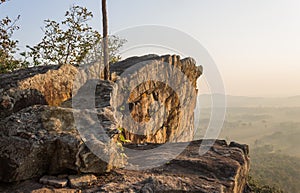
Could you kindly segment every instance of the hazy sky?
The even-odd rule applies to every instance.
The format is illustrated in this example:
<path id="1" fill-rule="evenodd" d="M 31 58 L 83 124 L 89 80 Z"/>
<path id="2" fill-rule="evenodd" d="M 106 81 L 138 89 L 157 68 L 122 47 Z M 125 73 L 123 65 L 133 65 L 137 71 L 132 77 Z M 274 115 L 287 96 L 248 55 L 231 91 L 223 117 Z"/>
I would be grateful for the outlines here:
<path id="1" fill-rule="evenodd" d="M 227 94 L 250 96 L 283 96 L 300 95 L 300 0 L 295 0 L 179 0 L 108 0 L 110 34 L 129 27 L 150 24 L 168 26 L 187 33 L 199 41 L 208 51 L 217 65 L 222 76 Z M 7 15 L 11 17 L 21 14 L 21 19 L 17 24 L 22 28 L 13 36 L 20 41 L 21 50 L 25 44 L 33 45 L 41 40 L 42 35 L 43 19 L 61 20 L 66 10 L 73 4 L 84 5 L 95 14 L 91 25 L 101 31 L 100 0 L 79 1 L 63 0 L 12 0 L 0 6 L 0 17 Z M 153 53 L 160 52 L 153 49 Z"/>

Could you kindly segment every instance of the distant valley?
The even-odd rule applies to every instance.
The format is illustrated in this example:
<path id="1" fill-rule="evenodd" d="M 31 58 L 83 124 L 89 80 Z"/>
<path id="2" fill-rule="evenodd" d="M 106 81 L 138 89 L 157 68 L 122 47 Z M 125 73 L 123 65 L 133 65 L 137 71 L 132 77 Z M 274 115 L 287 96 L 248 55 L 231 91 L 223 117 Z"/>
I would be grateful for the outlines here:
<path id="1" fill-rule="evenodd" d="M 280 187 L 285 192 L 299 192 L 300 188 L 299 182 L 300 178 L 300 147 L 299 143 L 300 135 L 300 96 L 281 98 L 260 98 L 231 96 L 227 96 L 227 105 L 224 123 L 220 133 L 219 138 L 246 144 L 250 145 L 251 165 L 252 170 L 251 175 L 262 183 Z M 200 109 L 200 116 L 196 117 L 199 121 L 198 129 L 195 138 L 202 138 L 210 122 L 211 110 L 211 95 L 199 95 Z M 218 99 L 222 95 L 213 95 Z"/>

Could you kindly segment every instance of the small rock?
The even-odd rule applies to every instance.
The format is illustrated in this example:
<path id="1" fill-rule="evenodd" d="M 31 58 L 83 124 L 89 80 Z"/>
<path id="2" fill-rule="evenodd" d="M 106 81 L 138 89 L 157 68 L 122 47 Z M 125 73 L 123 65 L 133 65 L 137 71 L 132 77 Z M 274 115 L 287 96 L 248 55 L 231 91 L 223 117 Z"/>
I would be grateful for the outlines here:
<path id="1" fill-rule="evenodd" d="M 57 177 L 61 179 L 65 179 L 69 177 L 68 176 L 67 174 L 61 174 L 57 176 Z"/>
<path id="2" fill-rule="evenodd" d="M 44 176 L 40 179 L 40 183 L 47 185 L 50 185 L 58 188 L 62 188 L 67 186 L 68 180 L 66 179 L 59 178 L 52 176 Z"/>
<path id="3" fill-rule="evenodd" d="M 247 155 L 249 155 L 249 146 L 245 144 L 240 144 L 235 142 L 231 142 L 229 146 L 230 147 L 236 147 L 242 149 L 240 150 L 244 150 L 242 151 Z"/>
<path id="4" fill-rule="evenodd" d="M 55 189 L 43 188 L 39 188 L 41 189 L 37 189 L 30 192 L 33 193 L 81 193 L 81 190 L 71 189 Z"/>
<path id="5" fill-rule="evenodd" d="M 97 181 L 97 177 L 94 175 L 91 174 L 87 175 L 71 175 L 68 177 L 70 182 L 71 187 L 74 188 L 78 188 L 90 185 L 96 181 Z"/>

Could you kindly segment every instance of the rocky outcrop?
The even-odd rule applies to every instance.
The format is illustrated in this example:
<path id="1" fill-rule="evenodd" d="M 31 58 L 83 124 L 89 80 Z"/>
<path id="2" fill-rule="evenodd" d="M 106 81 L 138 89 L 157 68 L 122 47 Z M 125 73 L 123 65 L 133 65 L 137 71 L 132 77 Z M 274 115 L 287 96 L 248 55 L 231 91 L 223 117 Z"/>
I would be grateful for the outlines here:
<path id="1" fill-rule="evenodd" d="M 202 71 L 202 67 L 197 67 L 194 60 L 190 58 L 181 59 L 177 56 L 165 55 L 167 56 L 148 55 L 140 57 L 134 57 L 112 65 L 111 68 L 112 73 L 117 75 L 117 81 L 114 87 L 115 92 L 111 93 L 113 97 L 110 105 L 114 108 L 118 126 L 123 127 L 125 131 L 126 138 L 134 143 L 146 143 L 144 142 L 160 143 L 182 141 L 191 141 L 194 129 L 193 113 L 196 101 L 196 82 Z M 71 65 L 64 65 L 60 67 L 55 66 L 37 67 L 30 69 L 21 70 L 13 73 L 0 76 L 1 87 L 0 94 L 0 117 L 4 118 L 24 108 L 38 104 L 57 106 L 71 98 L 73 92 L 76 93 L 71 89 L 84 85 L 89 79 L 94 80 L 97 76 L 98 65 L 89 65 L 85 68 L 77 68 Z M 139 65 L 142 70 L 136 71 L 128 77 L 122 77 L 122 74 L 129 69 Z M 124 119 L 124 112 L 119 111 L 124 107 L 128 108 L 127 117 L 132 117 L 134 121 L 128 122 L 128 119 Z M 173 67 L 182 74 L 171 73 L 169 69 L 164 64 Z M 128 93 L 121 92 L 124 88 L 130 89 Z M 153 65 L 160 66 L 155 71 Z M 140 129 L 143 124 L 144 128 Z M 158 122 L 158 119 L 163 121 Z"/>
<path id="2" fill-rule="evenodd" d="M 28 179 L 40 176 L 44 174 L 57 174 L 66 172 L 73 173 L 92 173 L 101 174 L 111 169 L 111 165 L 117 166 L 119 161 L 118 153 L 119 149 L 113 145 L 113 141 L 106 144 L 102 138 L 105 136 L 114 137 L 113 132 L 117 132 L 117 127 L 114 120 L 111 107 L 109 106 L 110 98 L 110 94 L 113 86 L 111 82 L 98 80 L 95 82 L 90 80 L 80 89 L 84 94 L 86 89 L 92 84 L 96 84 L 96 108 L 98 111 L 94 113 L 96 120 L 92 120 L 86 112 L 90 110 L 84 102 L 90 102 L 88 96 L 74 97 L 74 102 L 79 102 L 84 108 L 78 109 L 67 108 L 68 103 L 63 107 L 58 107 L 43 105 L 36 105 L 25 108 L 11 115 L 0 121 L 0 181 L 10 182 Z M 74 120 L 79 116 L 85 121 L 83 125 L 79 122 Z M 86 138 L 84 143 L 82 138 Z M 97 120 L 97 124 L 93 123 Z"/>
<path id="3" fill-rule="evenodd" d="M 42 185 L 35 181 L 29 181 L 28 192 L 78 192 L 82 190 L 88 192 L 169 192 L 180 191 L 213 192 L 242 192 L 246 184 L 246 180 L 249 170 L 248 146 L 235 143 L 228 145 L 223 141 L 217 141 L 211 149 L 203 155 L 199 155 L 199 146 L 210 144 L 203 141 L 189 142 L 193 139 L 194 129 L 194 109 L 196 104 L 197 90 L 196 83 L 198 78 L 202 73 L 202 68 L 197 66 L 192 58 L 181 59 L 177 56 L 164 56 L 148 55 L 141 57 L 134 57 L 112 65 L 111 70 L 114 75 L 114 81 L 108 81 L 98 80 L 97 66 L 91 65 L 86 68 L 80 68 L 69 65 L 40 67 L 22 70 L 9 74 L 0 75 L 0 181 L 7 183 L 48 176 L 39 181 L 47 185 Z M 0 190 L 4 192 L 17 192 L 27 186 L 27 182 L 22 186 L 8 187 Z M 81 183 L 81 177 L 91 173 L 99 176 Z M 120 147 L 115 143 L 118 139 L 130 141 L 130 145 Z M 116 169 L 111 166 L 125 166 L 125 169 Z M 110 169 L 115 169 L 109 174 L 103 174 Z M 65 188 L 57 190 L 53 185 Z"/>
<path id="4" fill-rule="evenodd" d="M 247 153 L 248 145 L 233 144 L 227 145 L 225 141 L 218 140 L 210 150 L 205 155 L 199 155 L 199 149 L 200 145 L 206 145 L 205 141 L 194 141 L 188 144 L 184 151 L 177 157 L 171 161 L 161 166 L 143 171 L 139 171 L 118 169 L 111 173 L 99 177 L 82 175 L 70 176 L 64 176 L 63 179 L 69 179 L 69 187 L 59 188 L 38 185 L 38 183 L 33 181 L 29 182 L 25 182 L 15 187 L 8 187 L 1 191 L 8 191 L 18 192 L 18 190 L 27 190 L 27 192 L 58 192 L 70 191 L 74 192 L 78 191 L 85 192 L 149 192 L 182 192 L 223 193 L 242 193 L 247 187 L 247 175 L 249 171 L 249 158 Z M 174 143 L 172 148 L 166 149 L 152 159 L 159 159 L 167 153 L 171 153 L 177 147 L 182 145 L 182 143 Z M 128 147 L 141 151 L 141 154 L 148 149 L 156 148 L 158 144 L 150 144 L 150 145 L 138 147 L 134 145 L 129 145 Z M 59 182 L 64 181 L 58 177 L 46 177 L 51 180 L 55 179 L 55 185 Z M 137 159 L 133 157 L 130 159 Z"/>
<path id="5" fill-rule="evenodd" d="M 57 174 L 66 172 L 77 173 L 75 172 L 94 173 L 104 173 L 107 169 L 107 163 L 103 161 L 93 154 L 89 150 L 83 142 L 75 126 L 72 110 L 64 108 L 44 106 L 33 106 L 24 109 L 16 113 L 1 121 L 0 128 L 0 181 L 9 182 L 18 181 L 38 177 L 44 174 Z"/>
<path id="6" fill-rule="evenodd" d="M 155 55 L 149 55 L 141 57 L 134 57 L 112 65 L 111 70 L 121 77 L 117 79 L 115 88 L 118 92 L 112 96 L 112 106 L 118 111 L 115 113 L 119 125 L 125 129 L 125 134 L 126 138 L 134 143 L 162 143 L 171 142 L 190 141 L 193 139 L 194 127 L 194 111 L 196 104 L 197 91 L 196 86 L 197 80 L 202 73 L 202 66 L 196 66 L 196 62 L 191 58 L 182 59 L 178 56 L 172 56 L 168 55 L 160 57 Z"/>
<path id="7" fill-rule="evenodd" d="M 0 128 L 1 143 L 0 152 L 1 172 L 0 181 L 17 181 L 39 176 L 45 173 L 52 174 L 68 171 L 102 173 L 107 170 L 108 166 L 92 153 L 102 154 L 99 150 L 99 145 L 105 149 L 109 148 L 104 143 L 108 140 L 102 137 L 107 136 L 115 141 L 118 137 L 118 128 L 123 127 L 124 123 L 119 111 L 121 105 L 128 105 L 125 95 L 116 93 L 126 85 L 134 87 L 135 82 L 123 81 L 123 77 L 119 77 L 121 84 L 91 79 L 86 81 L 90 76 L 85 74 L 83 70 L 78 70 L 72 66 L 66 65 L 56 69 L 51 69 L 42 74 L 36 74 L 23 80 L 16 78 L 4 92 L 10 97 L 15 97 L 11 104 L 13 111 L 2 111 L 5 118 L 1 121 Z M 124 136 L 133 143 L 143 143 L 148 142 L 160 143 L 192 140 L 193 130 L 193 111 L 196 99 L 196 80 L 201 73 L 192 59 L 181 60 L 174 56 L 153 57 L 150 61 L 148 55 L 145 65 L 151 65 L 154 61 L 158 65 L 162 65 L 162 61 L 175 66 L 184 71 L 192 86 L 186 87 L 179 82 L 175 82 L 185 94 L 182 98 L 184 103 L 180 103 L 178 94 L 168 85 L 161 82 L 149 81 L 143 82 L 130 92 L 129 103 L 131 110 L 130 114 L 138 122 L 142 122 L 149 116 L 149 109 L 153 102 L 161 102 L 165 118 L 157 117 L 156 119 L 163 119 L 161 123 L 147 123 L 147 127 L 143 130 L 141 135 L 135 135 L 135 125 L 125 127 Z M 55 101 L 64 101 L 71 93 L 72 80 L 76 71 L 80 72 L 84 80 L 80 79 L 79 83 L 86 82 L 72 99 L 62 103 L 62 107 L 48 106 L 32 106 L 36 104 L 50 104 L 54 105 Z M 113 70 L 117 66 L 135 66 L 135 61 L 142 61 L 146 59 L 142 57 L 138 60 L 136 58 L 125 60 L 126 64 L 118 63 L 113 66 Z M 93 110 L 97 110 L 97 120 L 92 120 L 87 110 Z M 115 165 L 118 159 L 109 158 L 103 159 Z M 138 73 L 146 80 L 148 73 Z M 87 145 L 92 152 L 83 144 L 82 136 L 85 140 Z M 91 95 L 89 90 L 94 87 L 95 91 Z M 46 86 L 49 82 L 53 82 L 51 86 Z M 32 92 L 26 93 L 30 87 Z M 182 81 L 176 78 L 172 81 Z M 86 119 L 82 124 L 81 119 Z M 65 91 L 60 94 L 60 90 Z M 157 129 L 153 133 L 153 128 Z M 113 147 L 109 147 L 111 152 Z"/>
<path id="8" fill-rule="evenodd" d="M 197 80 L 202 73 L 202 66 L 196 66 L 195 61 L 191 58 L 182 59 L 178 56 L 172 56 L 168 55 L 164 56 L 150 55 L 130 58 L 112 65 L 111 70 L 115 75 L 115 82 L 110 94 L 112 96 L 109 105 L 113 112 L 114 120 L 114 124 L 118 127 L 123 129 L 125 138 L 133 143 L 162 143 L 171 142 L 190 141 L 193 139 L 194 127 L 194 111 L 196 104 L 197 91 L 196 86 Z M 93 108 L 90 103 L 92 99 L 98 104 L 102 96 L 107 96 L 107 94 L 103 94 L 104 89 L 97 87 L 95 94 L 96 98 L 90 97 L 91 93 L 89 89 L 93 87 L 93 83 L 89 84 L 85 84 L 86 89 L 78 90 L 80 99 L 76 99 L 76 103 L 80 103 L 78 108 Z M 96 77 L 92 72 L 82 69 L 75 84 L 79 88 L 81 83 L 86 81 L 87 77 Z M 70 99 L 61 105 L 71 107 L 74 100 Z M 116 133 L 116 131 L 111 131 L 111 133 Z M 96 108 L 102 108 L 96 105 Z"/>
<path id="9" fill-rule="evenodd" d="M 241 193 L 246 186 L 249 169 L 249 159 L 247 151 L 245 153 L 244 149 L 248 149 L 248 145 L 240 145 L 236 146 L 232 144 L 228 146 L 225 141 L 217 140 L 209 151 L 203 155 L 199 155 L 199 146 L 207 144 L 202 141 L 194 141 L 187 144 L 187 146 L 179 156 L 162 166 L 144 171 L 131 171 L 119 170 L 119 172 L 125 180 L 112 182 L 106 184 L 101 188 L 107 192 L 120 192 L 124 191 L 129 192 L 172 192 L 183 191 L 187 192 L 220 193 Z M 154 163 L 156 159 L 160 159 L 167 154 L 172 154 L 175 149 L 180 147 L 183 143 L 175 143 L 166 149 L 162 149 L 161 153 L 150 158 Z M 140 151 L 155 148 L 155 144 L 139 147 Z M 136 159 L 136 157 L 132 157 L 129 159 Z"/>
<path id="10" fill-rule="evenodd" d="M 23 69 L 9 74 L 0 74 L 0 117 L 3 118 L 8 116 L 22 109 L 33 105 L 40 104 L 55 106 L 59 105 L 64 101 L 68 99 L 72 96 L 73 80 L 77 72 L 78 74 L 78 69 L 71 65 L 64 65 L 60 67 L 56 66 L 50 66 L 36 67 L 27 69 Z"/>

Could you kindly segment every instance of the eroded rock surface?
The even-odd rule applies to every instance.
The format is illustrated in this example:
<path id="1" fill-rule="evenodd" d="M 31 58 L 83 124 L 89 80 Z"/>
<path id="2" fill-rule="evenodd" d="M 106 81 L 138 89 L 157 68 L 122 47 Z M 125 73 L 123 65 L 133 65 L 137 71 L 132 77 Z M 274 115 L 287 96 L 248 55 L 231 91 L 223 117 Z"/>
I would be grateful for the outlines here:
<path id="1" fill-rule="evenodd" d="M 6 117 L 22 109 L 33 105 L 40 104 L 55 106 L 59 105 L 64 101 L 68 99 L 72 96 L 73 79 L 78 72 L 77 68 L 71 65 L 64 65 L 60 67 L 56 66 L 48 66 L 36 67 L 27 69 L 23 69 L 9 74 L 0 74 L 0 118 Z"/>
<path id="2" fill-rule="evenodd" d="M 145 56 L 131 58 L 112 65 L 111 70 L 120 76 L 115 85 L 117 92 L 112 97 L 112 106 L 117 110 L 116 115 L 119 125 L 125 129 L 125 134 L 126 138 L 134 143 L 154 143 L 177 142 L 190 141 L 193 139 L 194 127 L 194 110 L 196 106 L 197 91 L 196 86 L 197 80 L 202 73 L 202 66 L 196 66 L 195 60 L 191 58 L 180 59 L 180 56 L 168 55 L 164 56 L 149 55 Z"/>
<path id="3" fill-rule="evenodd" d="M 57 174 L 67 172 L 104 173 L 107 169 L 107 163 L 101 160 L 89 150 L 83 142 L 75 126 L 72 109 L 46 106 L 31 106 L 20 111 L 0 121 L 0 181 L 9 182 L 18 181 L 38 177 L 44 174 Z"/>
<path id="4" fill-rule="evenodd" d="M 194 141 L 188 144 L 184 151 L 178 157 L 163 165 L 151 169 L 138 171 L 119 169 L 103 176 L 82 178 L 82 176 L 69 177 L 71 180 L 76 179 L 76 188 L 70 186 L 69 189 L 58 189 L 54 187 L 47 187 L 48 191 L 60 192 L 60 190 L 79 191 L 83 193 L 100 192 L 142 192 L 146 193 L 151 192 L 187 192 L 216 193 L 243 193 L 247 186 L 247 177 L 249 170 L 249 157 L 247 153 L 248 145 L 229 145 L 224 141 L 218 140 L 210 150 L 203 155 L 199 155 L 199 150 L 200 144 L 205 145 L 205 141 Z M 26 183 L 21 187 L 29 192 L 43 192 L 46 188 L 37 185 L 37 182 Z M 159 144 L 150 144 L 150 145 L 138 147 L 130 146 L 142 152 L 141 154 L 148 149 L 155 148 Z M 159 159 L 167 153 L 172 153 L 173 149 L 166 149 L 154 158 Z M 8 191 L 13 189 L 16 193 L 19 188 L 11 187 L 4 190 Z M 173 148 L 183 145 L 181 143 L 174 143 Z"/>
<path id="5" fill-rule="evenodd" d="M 242 145 L 238 144 L 238 146 L 233 145 L 229 146 L 225 141 L 218 140 L 208 152 L 203 155 L 199 155 L 199 149 L 200 145 L 206 145 L 205 141 L 195 141 L 188 143 L 186 148 L 178 157 L 163 165 L 155 168 L 144 171 L 129 171 L 119 170 L 125 180 L 121 182 L 111 182 L 103 186 L 103 189 L 108 192 L 115 192 L 128 191 L 137 192 L 140 190 L 143 192 L 171 192 L 182 191 L 195 192 L 238 193 L 242 192 L 246 186 L 249 169 L 249 159 L 247 151 L 245 153 L 244 149 L 248 149 L 248 145 Z M 182 145 L 182 143 L 175 143 L 154 156 L 149 156 L 150 160 L 160 159 L 167 154 L 172 154 L 176 148 Z M 151 145 L 138 147 L 143 155 L 147 157 L 147 153 L 143 153 L 143 151 L 153 148 L 158 145 Z M 129 159 L 136 159 L 135 156 Z"/>
<path id="6" fill-rule="evenodd" d="M 143 143 L 147 142 L 158 143 L 185 141 L 191 141 L 194 129 L 193 113 L 196 102 L 196 81 L 202 73 L 202 67 L 197 67 L 195 61 L 191 58 L 181 59 L 177 56 L 165 55 L 167 56 L 147 55 L 146 56 L 130 58 L 111 66 L 111 72 L 117 75 L 114 90 L 119 92 L 113 92 L 112 100 L 110 105 L 114 108 L 118 126 L 124 127 L 126 139 L 130 140 L 134 143 Z M 4 118 L 24 108 L 37 104 L 57 106 L 71 98 L 74 91 L 89 81 L 98 78 L 97 71 L 100 65 L 86 65 L 88 67 L 78 68 L 71 65 L 38 67 L 17 71 L 10 74 L 0 75 L 0 117 Z M 120 112 L 124 105 L 129 110 L 133 121 L 129 123 L 124 119 L 123 112 Z M 179 71 L 184 78 L 170 73 L 170 69 L 166 68 L 165 65 L 174 67 L 175 71 Z M 125 78 L 121 75 L 132 67 L 134 73 L 129 77 Z M 140 68 L 144 71 L 135 71 L 134 67 L 139 65 L 146 68 Z M 104 96 L 101 92 L 97 91 L 100 95 L 96 95 L 96 104 L 98 99 Z M 120 90 L 125 89 L 129 91 L 125 94 Z M 153 65 L 160 66 L 155 71 Z M 141 123 L 145 125 L 145 128 L 140 128 Z M 128 97 L 128 100 L 123 97 Z"/>

